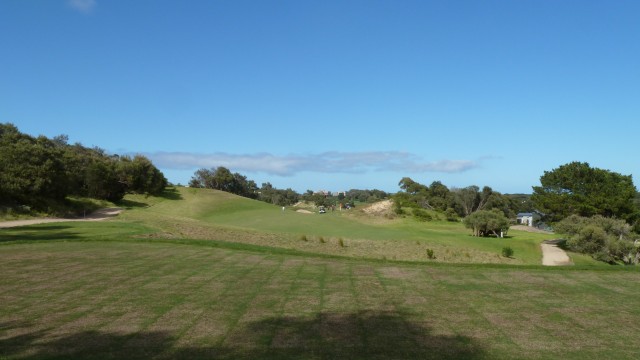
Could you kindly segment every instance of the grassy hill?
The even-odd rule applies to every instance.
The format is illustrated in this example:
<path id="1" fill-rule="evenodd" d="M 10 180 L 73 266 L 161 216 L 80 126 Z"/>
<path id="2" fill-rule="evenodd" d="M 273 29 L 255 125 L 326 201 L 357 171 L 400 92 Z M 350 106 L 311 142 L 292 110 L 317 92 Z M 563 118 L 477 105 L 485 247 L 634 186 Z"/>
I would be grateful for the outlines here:
<path id="1" fill-rule="evenodd" d="M 545 235 L 511 231 L 509 239 L 474 239 L 460 223 L 418 222 L 410 218 L 389 219 L 372 217 L 361 211 L 305 214 L 215 191 L 177 187 L 162 197 L 129 196 L 121 205 L 128 209 L 116 218 L 101 222 L 63 222 L 0 230 L 0 359 L 39 359 L 62 358 L 87 359 L 200 359 L 403 359 L 407 358 L 468 359 L 518 358 L 523 359 L 632 359 L 638 357 L 636 335 L 640 322 L 640 272 L 635 268 L 593 266 L 592 262 L 575 257 L 573 261 L 591 265 L 560 268 L 540 267 L 539 243 Z M 516 250 L 514 259 L 499 258 L 498 252 L 506 243 Z M 435 249 L 437 260 L 426 259 L 426 248 Z"/>
<path id="2" fill-rule="evenodd" d="M 443 221 L 419 222 L 411 218 L 388 219 L 367 215 L 358 208 L 347 211 L 337 211 L 324 214 L 311 214 L 296 212 L 294 207 L 283 212 L 280 207 L 214 190 L 186 188 L 177 188 L 165 198 L 137 196 L 130 196 L 126 199 L 132 208 L 120 217 L 124 220 L 142 223 L 156 229 L 148 238 L 182 238 L 216 240 L 296 250 L 305 252 L 362 258 L 415 261 L 536 265 L 541 262 L 540 242 L 553 236 L 512 230 L 505 239 L 472 237 L 470 232 L 460 224 Z M 506 246 L 512 247 L 515 253 L 513 258 L 500 257 L 501 249 Z M 428 259 L 426 249 L 433 249 L 436 259 Z"/>

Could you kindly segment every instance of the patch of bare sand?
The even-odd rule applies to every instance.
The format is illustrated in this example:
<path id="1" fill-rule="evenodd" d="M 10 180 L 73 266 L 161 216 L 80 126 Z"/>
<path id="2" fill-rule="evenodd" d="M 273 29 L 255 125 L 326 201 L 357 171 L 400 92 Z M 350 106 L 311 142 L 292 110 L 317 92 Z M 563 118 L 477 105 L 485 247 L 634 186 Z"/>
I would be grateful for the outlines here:
<path id="1" fill-rule="evenodd" d="M 308 210 L 303 209 L 300 209 L 296 210 L 296 212 L 306 214 L 313 214 L 313 212 Z"/>
<path id="2" fill-rule="evenodd" d="M 541 247 L 543 255 L 542 264 L 546 266 L 562 266 L 573 265 L 572 261 L 571 261 L 566 252 L 555 244 L 542 243 Z"/>
<path id="3" fill-rule="evenodd" d="M 387 213 L 391 210 L 393 204 L 393 200 L 384 200 L 372 204 L 365 207 L 361 210 L 364 212 L 371 215 L 383 215 Z"/>

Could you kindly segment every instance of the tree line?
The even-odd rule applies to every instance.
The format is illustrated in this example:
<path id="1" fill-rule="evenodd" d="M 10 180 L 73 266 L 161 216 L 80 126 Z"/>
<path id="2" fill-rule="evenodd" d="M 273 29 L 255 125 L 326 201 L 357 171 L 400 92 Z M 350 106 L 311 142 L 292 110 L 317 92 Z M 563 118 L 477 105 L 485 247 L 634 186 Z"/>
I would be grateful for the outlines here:
<path id="1" fill-rule="evenodd" d="M 228 168 L 221 166 L 209 169 L 203 168 L 196 170 L 189 182 L 189 187 L 214 189 L 232 193 L 241 196 L 262 201 L 281 206 L 289 206 L 301 201 L 306 201 L 311 202 L 318 206 L 336 206 L 340 203 L 353 205 L 356 201 L 361 202 L 374 202 L 388 197 L 388 194 L 380 190 L 364 190 L 352 189 L 348 191 L 337 194 L 317 192 L 308 189 L 303 195 L 289 188 L 285 189 L 278 189 L 268 182 L 263 183 L 259 188 L 255 181 L 247 178 L 246 176 L 236 172 L 232 173 Z"/>
<path id="2" fill-rule="evenodd" d="M 408 207 L 417 219 L 425 219 L 425 209 L 443 213 L 447 219 L 452 221 L 462 218 L 466 227 L 472 230 L 473 236 L 499 236 L 507 231 L 517 212 L 535 212 L 540 215 L 542 220 L 554 226 L 556 232 L 567 235 L 566 247 L 574 251 L 591 255 L 595 259 L 611 263 L 638 264 L 640 260 L 640 198 L 631 176 L 593 167 L 585 162 L 572 162 L 544 172 L 540 179 L 540 186 L 534 186 L 532 195 L 504 195 L 486 186 L 481 189 L 474 185 L 463 188 L 449 188 L 437 180 L 427 186 L 406 177 L 401 179 L 399 185 L 402 191 L 394 195 L 396 213 L 404 213 Z"/>
<path id="3" fill-rule="evenodd" d="M 465 226 L 471 229 L 474 236 L 505 235 L 509 227 L 509 219 L 514 218 L 518 212 L 533 210 L 532 204 L 523 195 L 504 195 L 488 186 L 481 187 L 473 185 L 462 188 L 450 188 L 439 181 L 435 181 L 428 185 L 421 184 L 408 177 L 403 177 L 398 184 L 401 190 L 393 196 L 394 202 L 394 211 L 398 214 L 404 214 L 408 211 L 419 220 L 429 220 L 433 217 L 423 210 L 431 210 L 443 214 L 448 221 L 457 221 L 462 219 Z"/>
<path id="4" fill-rule="evenodd" d="M 97 147 L 89 148 L 77 143 L 68 145 L 68 138 L 65 134 L 50 139 L 44 136 L 34 137 L 20 132 L 14 124 L 0 124 L 0 205 L 7 207 L 24 206 L 41 211 L 47 211 L 65 202 L 68 196 L 86 197 L 114 201 L 121 200 L 126 193 L 144 193 L 156 195 L 162 193 L 168 182 L 162 172 L 154 166 L 152 162 L 144 156 L 138 155 L 132 157 L 109 154 L 104 150 Z"/>

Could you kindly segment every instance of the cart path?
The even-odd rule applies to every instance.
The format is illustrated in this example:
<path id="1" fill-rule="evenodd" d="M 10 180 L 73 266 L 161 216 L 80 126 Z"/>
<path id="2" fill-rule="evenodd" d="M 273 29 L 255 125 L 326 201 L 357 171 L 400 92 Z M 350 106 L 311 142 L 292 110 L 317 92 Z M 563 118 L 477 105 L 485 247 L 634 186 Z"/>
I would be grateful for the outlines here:
<path id="1" fill-rule="evenodd" d="M 566 252 L 556 244 L 561 240 L 545 240 L 541 245 L 543 256 L 542 261 L 542 265 L 549 266 L 562 266 L 573 265 L 572 261 L 571 261 Z"/>
<path id="2" fill-rule="evenodd" d="M 46 223 L 63 222 L 84 221 L 99 221 L 114 217 L 121 213 L 124 210 L 121 208 L 103 208 L 95 211 L 88 215 L 83 218 L 45 218 L 24 220 L 20 220 L 8 221 L 0 222 L 0 228 L 6 228 L 23 226 L 39 224 Z"/>

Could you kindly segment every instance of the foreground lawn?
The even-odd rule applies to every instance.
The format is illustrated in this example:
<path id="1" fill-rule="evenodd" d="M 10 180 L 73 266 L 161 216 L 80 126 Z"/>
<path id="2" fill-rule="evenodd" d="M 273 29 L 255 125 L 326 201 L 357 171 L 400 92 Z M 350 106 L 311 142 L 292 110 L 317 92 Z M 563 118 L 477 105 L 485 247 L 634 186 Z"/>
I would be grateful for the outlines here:
<path id="1" fill-rule="evenodd" d="M 0 359 L 86 358 L 90 359 L 203 358 L 232 359 L 403 359 L 407 358 L 464 359 L 516 358 L 521 359 L 637 359 L 640 327 L 640 272 L 626 269 L 596 270 L 440 265 L 416 265 L 375 261 L 322 258 L 199 246 L 151 242 L 58 241 L 0 245 Z M 143 230 L 133 227 L 128 230 L 135 233 Z"/>

